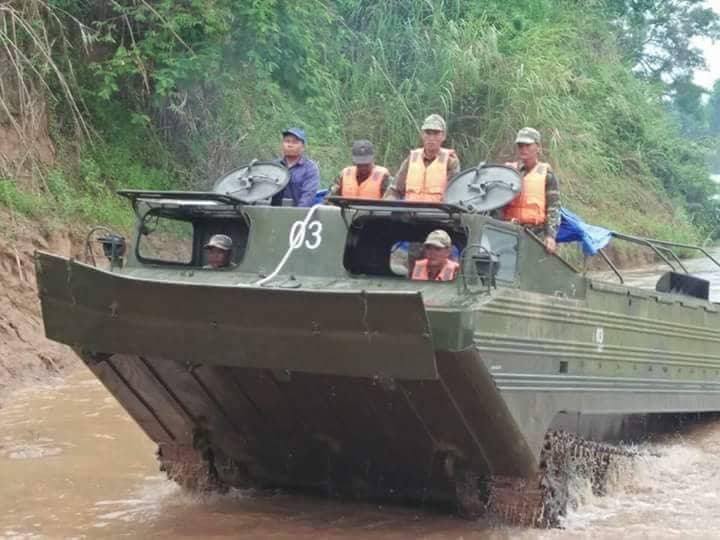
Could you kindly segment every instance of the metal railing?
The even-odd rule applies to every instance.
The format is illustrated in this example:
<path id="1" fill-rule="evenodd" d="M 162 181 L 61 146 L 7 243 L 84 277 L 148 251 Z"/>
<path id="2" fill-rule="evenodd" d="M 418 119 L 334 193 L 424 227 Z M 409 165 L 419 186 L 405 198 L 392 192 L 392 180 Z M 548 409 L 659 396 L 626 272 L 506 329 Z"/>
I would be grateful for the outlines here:
<path id="1" fill-rule="evenodd" d="M 705 249 L 699 246 L 669 241 L 653 239 L 630 235 L 616 232 L 611 232 L 612 237 L 621 240 L 646 247 L 652 250 L 662 262 L 668 265 L 673 272 L 681 271 L 688 275 L 689 271 L 673 248 L 699 252 L 713 263 L 720 269 L 720 262 L 715 258 Z M 615 266 L 605 252 L 601 249 L 599 253 L 622 284 L 625 280 L 619 269 Z"/>

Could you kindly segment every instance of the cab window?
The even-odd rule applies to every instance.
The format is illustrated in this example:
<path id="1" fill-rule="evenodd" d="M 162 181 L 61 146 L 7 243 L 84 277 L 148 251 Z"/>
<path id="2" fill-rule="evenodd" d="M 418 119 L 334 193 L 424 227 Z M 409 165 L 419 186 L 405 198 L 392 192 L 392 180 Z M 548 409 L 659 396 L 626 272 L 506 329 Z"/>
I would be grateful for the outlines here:
<path id="1" fill-rule="evenodd" d="M 458 262 L 467 238 L 464 229 L 448 220 L 422 220 L 412 221 L 391 217 L 366 216 L 354 220 L 350 227 L 344 257 L 344 266 L 351 274 L 359 274 L 408 278 L 416 261 L 423 258 L 423 242 L 430 232 L 437 229 L 445 230 L 450 236 L 453 243 L 450 258 Z"/>
<path id="2" fill-rule="evenodd" d="M 243 217 L 227 217 L 208 219 L 207 215 L 195 215 L 190 212 L 182 213 L 167 213 L 161 209 L 147 213 L 143 220 L 137 244 L 137 255 L 140 262 L 149 263 L 195 266 L 203 266 L 207 264 L 208 251 L 203 248 L 214 234 L 224 234 L 232 239 L 231 263 L 238 264 L 242 261 L 247 247 L 250 227 L 249 221 Z"/>
<path id="3" fill-rule="evenodd" d="M 154 262 L 187 265 L 192 264 L 194 252 L 194 225 L 192 221 L 169 217 L 158 214 L 148 213 L 143 220 L 137 244 L 137 254 L 139 259 L 144 262 Z"/>

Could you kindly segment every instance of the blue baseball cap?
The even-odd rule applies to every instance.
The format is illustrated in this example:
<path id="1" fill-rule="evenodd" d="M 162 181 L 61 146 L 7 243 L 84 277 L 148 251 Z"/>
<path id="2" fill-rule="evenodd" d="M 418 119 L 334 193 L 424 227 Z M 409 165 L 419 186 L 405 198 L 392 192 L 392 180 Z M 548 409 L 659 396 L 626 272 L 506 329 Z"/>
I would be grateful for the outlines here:
<path id="1" fill-rule="evenodd" d="M 291 127 L 282 131 L 282 136 L 288 135 L 292 135 L 298 138 L 304 143 L 306 143 L 306 137 L 305 132 L 303 129 L 296 127 Z"/>

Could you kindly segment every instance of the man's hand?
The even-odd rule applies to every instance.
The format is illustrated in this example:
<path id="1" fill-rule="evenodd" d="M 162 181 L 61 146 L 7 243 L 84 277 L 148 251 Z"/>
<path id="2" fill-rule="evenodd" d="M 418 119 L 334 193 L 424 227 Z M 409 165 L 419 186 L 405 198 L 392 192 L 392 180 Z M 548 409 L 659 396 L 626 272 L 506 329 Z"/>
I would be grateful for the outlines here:
<path id="1" fill-rule="evenodd" d="M 544 242 L 545 248 L 547 253 L 551 254 L 555 254 L 557 250 L 557 246 L 556 241 L 553 237 L 546 236 Z"/>

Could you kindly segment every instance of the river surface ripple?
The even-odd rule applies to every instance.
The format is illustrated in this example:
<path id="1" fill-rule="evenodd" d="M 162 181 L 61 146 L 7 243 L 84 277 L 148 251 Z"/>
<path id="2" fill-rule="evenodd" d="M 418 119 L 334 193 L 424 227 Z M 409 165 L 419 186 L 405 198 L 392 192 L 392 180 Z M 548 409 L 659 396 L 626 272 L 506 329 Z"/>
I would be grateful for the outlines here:
<path id="1" fill-rule="evenodd" d="M 81 367 L 58 386 L 37 387 L 19 392 L 0 411 L 0 538 L 15 539 L 56 538 L 263 538 L 300 540 L 330 538 L 387 540 L 413 538 L 441 540 L 625 538 L 720 538 L 720 420 L 696 426 L 683 433 L 644 446 L 651 451 L 614 476 L 607 496 L 594 497 L 588 485 L 572 485 L 573 503 L 562 529 L 540 530 L 499 527 L 483 521 L 471 522 L 450 516 L 405 508 L 341 502 L 276 493 L 234 491 L 225 495 L 201 497 L 188 495 L 161 474 L 154 456 L 155 447 L 95 378 Z M 690 269 L 713 283 L 712 298 L 720 300 L 720 273 L 703 263 L 690 262 Z M 657 269 L 630 273 L 628 283 L 651 287 L 657 279 Z"/>

